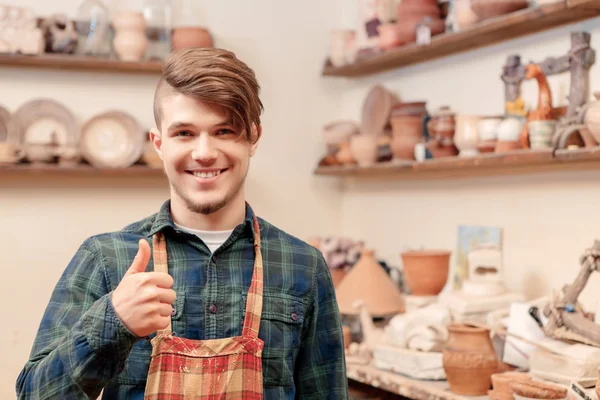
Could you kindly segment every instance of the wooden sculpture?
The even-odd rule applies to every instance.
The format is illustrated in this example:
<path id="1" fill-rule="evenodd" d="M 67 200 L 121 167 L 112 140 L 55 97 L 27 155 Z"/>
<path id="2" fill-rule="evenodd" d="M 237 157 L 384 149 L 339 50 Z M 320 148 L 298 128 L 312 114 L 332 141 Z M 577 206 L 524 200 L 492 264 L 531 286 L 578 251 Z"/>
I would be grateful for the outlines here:
<path id="1" fill-rule="evenodd" d="M 546 76 L 539 64 L 531 63 L 525 67 L 525 79 L 536 79 L 538 86 L 538 103 L 536 109 L 528 113 L 527 119 L 520 137 L 521 146 L 526 149 L 530 147 L 528 124 L 531 121 L 546 120 L 553 120 L 552 95 Z"/>
<path id="2" fill-rule="evenodd" d="M 565 147 L 566 143 L 565 138 L 578 131 L 583 117 L 580 108 L 588 101 L 589 75 L 589 70 L 595 62 L 595 51 L 590 48 L 591 36 L 588 32 L 572 32 L 571 37 L 571 47 L 567 54 L 559 57 L 548 57 L 544 61 L 537 63 L 546 77 L 570 72 L 570 92 L 568 96 L 568 105 L 564 113 L 560 108 L 553 108 L 554 119 L 559 120 L 558 125 L 552 141 L 554 149 L 560 146 Z M 526 115 L 520 91 L 522 82 L 525 78 L 525 67 L 521 62 L 520 55 L 512 55 L 507 58 L 506 63 L 503 67 L 502 79 L 505 84 L 505 106 L 507 115 Z"/>
<path id="3" fill-rule="evenodd" d="M 570 285 L 566 285 L 563 289 L 563 295 L 560 300 L 556 294 L 551 303 L 547 304 L 544 310 L 544 314 L 548 319 L 548 323 L 543 327 L 546 334 L 556 339 L 563 340 L 571 340 L 593 346 L 600 347 L 600 326 L 586 317 L 577 302 L 580 294 L 585 287 L 591 274 L 595 271 L 600 272 L 600 241 L 596 240 L 592 248 L 586 250 L 580 258 L 581 269 L 574 282 Z"/>

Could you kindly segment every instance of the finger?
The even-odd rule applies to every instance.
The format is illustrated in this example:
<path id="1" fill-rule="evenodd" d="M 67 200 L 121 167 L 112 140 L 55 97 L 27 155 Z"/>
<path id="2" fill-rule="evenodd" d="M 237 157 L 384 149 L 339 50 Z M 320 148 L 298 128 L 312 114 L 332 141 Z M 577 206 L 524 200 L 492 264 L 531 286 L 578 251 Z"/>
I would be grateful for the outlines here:
<path id="1" fill-rule="evenodd" d="M 158 309 L 159 314 L 163 317 L 170 317 L 172 313 L 173 308 L 172 307 L 170 304 L 160 303 L 159 302 Z"/>
<path id="2" fill-rule="evenodd" d="M 176 300 L 176 293 L 174 290 L 170 289 L 160 289 L 159 296 L 158 294 L 158 299 L 161 303 L 170 304 L 168 305 L 173 304 Z"/>
<path id="3" fill-rule="evenodd" d="M 133 261 L 126 274 L 133 274 L 138 273 L 145 272 L 149 262 L 151 254 L 149 243 L 144 239 L 140 239 L 139 243 L 139 248 L 137 253 Z"/>
<path id="4" fill-rule="evenodd" d="M 150 283 L 160 288 L 164 288 L 169 289 L 173 286 L 174 282 L 173 278 L 167 273 L 161 272 L 148 272 L 145 277 L 148 283 Z"/>

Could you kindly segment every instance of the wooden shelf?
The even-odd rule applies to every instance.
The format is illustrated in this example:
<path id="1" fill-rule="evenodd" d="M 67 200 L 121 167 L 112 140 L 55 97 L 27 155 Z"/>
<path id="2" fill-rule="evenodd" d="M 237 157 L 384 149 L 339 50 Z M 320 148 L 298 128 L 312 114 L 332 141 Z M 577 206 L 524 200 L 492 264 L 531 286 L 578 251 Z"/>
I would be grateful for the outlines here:
<path id="1" fill-rule="evenodd" d="M 361 60 L 351 65 L 336 68 L 327 63 L 322 73 L 324 76 L 353 77 L 365 76 L 396 68 L 412 65 L 468 51 L 524 36 L 544 31 L 568 24 L 600 16 L 600 0 L 565 0 L 558 3 L 537 7 L 533 7 L 483 21 L 463 31 L 433 36 L 430 45 L 408 44 Z"/>
<path id="2" fill-rule="evenodd" d="M 490 398 L 487 396 L 460 396 L 453 393 L 449 390 L 449 384 L 445 381 L 425 381 L 410 379 L 401 375 L 381 370 L 372 365 L 357 365 L 348 363 L 346 367 L 348 379 L 378 388 L 388 392 L 403 396 L 409 399 L 420 400 L 484 400 Z"/>
<path id="3" fill-rule="evenodd" d="M 0 65 L 16 67 L 59 69 L 60 70 L 72 70 L 102 72 L 110 72 L 148 74 L 159 74 L 162 70 L 162 63 L 155 61 L 132 62 L 113 59 L 80 56 L 72 55 L 50 54 L 32 55 L 10 54 L 0 54 Z"/>
<path id="4" fill-rule="evenodd" d="M 164 172 L 161 168 L 149 167 L 145 165 L 136 165 L 127 168 L 105 169 L 96 168 L 87 164 L 81 164 L 73 166 L 61 166 L 57 164 L 24 164 L 4 165 L 0 164 L 0 176 L 5 175 L 27 174 L 42 175 L 55 175 L 59 174 L 70 175 L 108 175 L 112 176 L 119 175 L 158 176 L 164 176 Z"/>
<path id="5" fill-rule="evenodd" d="M 318 167 L 315 171 L 315 175 L 324 175 L 344 177 L 380 177 L 389 176 L 398 179 L 412 180 L 450 178 L 463 178 L 483 176 L 495 176 L 567 171 L 600 170 L 600 145 L 598 147 L 569 150 L 558 150 L 554 152 L 550 150 L 537 151 L 531 150 L 518 150 L 500 154 L 490 153 L 471 158 L 451 157 L 427 160 L 422 162 L 400 161 L 382 162 L 369 167 L 361 167 L 356 165 L 346 166 L 328 166 Z"/>

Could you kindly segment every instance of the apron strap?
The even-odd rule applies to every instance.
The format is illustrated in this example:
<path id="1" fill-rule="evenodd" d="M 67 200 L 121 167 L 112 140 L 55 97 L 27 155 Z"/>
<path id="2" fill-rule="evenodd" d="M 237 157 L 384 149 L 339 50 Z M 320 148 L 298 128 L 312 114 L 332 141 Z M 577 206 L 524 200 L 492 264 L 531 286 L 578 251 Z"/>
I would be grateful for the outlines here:
<path id="1" fill-rule="evenodd" d="M 263 265 L 261 249 L 260 232 L 257 217 L 254 215 L 254 239 L 255 261 L 252 279 L 248 293 L 242 335 L 245 336 L 258 337 L 258 332 L 259 332 L 263 301 Z"/>
<path id="2" fill-rule="evenodd" d="M 154 271 L 159 272 L 168 273 L 168 261 L 166 245 L 166 241 L 163 232 L 159 232 L 153 235 L 153 249 Z M 169 322 L 168 327 L 161 331 L 161 332 L 169 334 L 172 332 L 171 320 L 169 317 Z"/>

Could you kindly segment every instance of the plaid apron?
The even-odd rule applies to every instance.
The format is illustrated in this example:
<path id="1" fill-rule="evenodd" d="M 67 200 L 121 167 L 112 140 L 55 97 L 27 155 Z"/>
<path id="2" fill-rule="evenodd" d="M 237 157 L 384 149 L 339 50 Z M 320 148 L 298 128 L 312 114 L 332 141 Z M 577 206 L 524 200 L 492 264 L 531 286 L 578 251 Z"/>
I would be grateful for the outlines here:
<path id="1" fill-rule="evenodd" d="M 263 382 L 261 357 L 264 343 L 258 336 L 262 311 L 263 291 L 263 267 L 258 222 L 255 216 L 254 221 L 255 235 L 254 239 L 255 259 L 253 275 L 247 299 L 242 335 L 237 337 L 209 340 L 193 340 L 173 336 L 171 325 L 158 333 L 151 341 L 153 350 L 145 392 L 144 400 L 186 400 L 190 399 L 215 400 L 263 400 Z M 153 254 L 155 271 L 168 273 L 166 243 L 163 233 L 156 233 L 153 238 Z"/>

